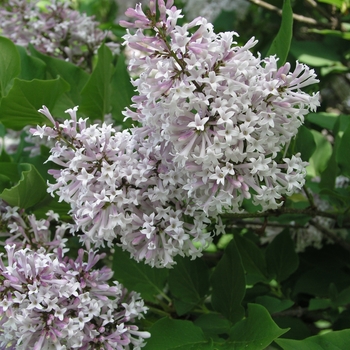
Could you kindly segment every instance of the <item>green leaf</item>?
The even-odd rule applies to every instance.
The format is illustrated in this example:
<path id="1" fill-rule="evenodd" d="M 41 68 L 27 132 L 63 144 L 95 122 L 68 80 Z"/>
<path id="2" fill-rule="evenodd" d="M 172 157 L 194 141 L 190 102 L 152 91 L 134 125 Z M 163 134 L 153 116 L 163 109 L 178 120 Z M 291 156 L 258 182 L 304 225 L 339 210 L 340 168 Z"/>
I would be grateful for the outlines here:
<path id="1" fill-rule="evenodd" d="M 332 147 L 330 143 L 319 131 L 311 130 L 314 140 L 316 144 L 316 148 L 309 160 L 309 164 L 307 168 L 307 172 L 309 176 L 314 177 L 318 176 L 325 170 L 330 159 L 332 154 Z"/>
<path id="2" fill-rule="evenodd" d="M 283 339 L 279 339 L 275 340 L 277 344 L 283 348 L 283 350 L 296 350 L 294 349 L 303 350 L 323 350 L 327 349 L 334 350 L 342 350 L 347 349 L 349 345 L 350 331 L 349 329 L 344 330 L 326 333 L 327 334 L 313 336 L 302 340 Z"/>
<path id="3" fill-rule="evenodd" d="M 10 163 L 12 162 L 11 157 L 10 155 L 6 153 L 5 149 L 3 148 L 0 154 L 0 163 L 1 163 L 4 162 Z M 0 172 L 0 173 L 3 172 L 0 169 Z M 0 164 L 0 168 L 1 169 L 1 164 Z M 0 124 L 0 128 L 1 130 L 1 126 Z"/>
<path id="4" fill-rule="evenodd" d="M 230 233 L 231 234 L 223 234 L 220 236 L 218 241 L 216 245 L 218 249 L 220 249 L 224 250 L 232 239 L 233 239 L 234 235 Z M 239 231 L 240 233 L 240 230 Z"/>
<path id="5" fill-rule="evenodd" d="M 17 182 L 20 180 L 20 173 L 21 171 L 18 164 L 17 163 L 7 162 L 1 162 L 0 165 L 0 174 L 1 174 L 11 179 L 12 183 L 16 183 Z"/>
<path id="6" fill-rule="evenodd" d="M 4 175 L 0 174 L 0 193 L 5 189 L 11 187 L 11 182 L 10 178 Z"/>
<path id="7" fill-rule="evenodd" d="M 97 64 L 90 78 L 84 87 L 81 93 L 81 103 L 80 108 L 82 112 L 92 119 L 96 119 L 103 120 L 105 115 L 111 112 L 110 97 L 111 92 L 110 88 L 111 84 L 111 78 L 114 72 L 113 61 L 113 56 L 110 50 L 107 46 L 103 45 L 98 49 L 98 59 Z"/>
<path id="8" fill-rule="evenodd" d="M 333 130 L 333 134 L 335 135 L 335 139 L 333 147 L 333 151 L 325 169 L 321 173 L 321 180 L 320 187 L 328 189 L 333 190 L 335 186 L 335 182 L 336 178 L 339 174 L 340 170 L 339 169 L 337 160 L 338 156 L 338 152 L 341 141 L 345 131 L 349 128 L 350 124 L 350 116 L 346 115 L 339 115 L 336 119 Z"/>
<path id="9" fill-rule="evenodd" d="M 242 260 L 243 266 L 247 274 L 250 274 L 258 277 L 258 280 L 266 281 L 268 276 L 266 262 L 261 250 L 257 246 L 257 245 L 250 240 L 239 234 L 236 234 L 235 239 L 236 245 Z"/>
<path id="10" fill-rule="evenodd" d="M 176 259 L 177 264 L 169 272 L 169 289 L 175 299 L 186 303 L 177 305 L 181 306 L 181 310 L 178 310 L 175 302 L 175 307 L 179 315 L 183 315 L 201 302 L 203 298 L 208 292 L 210 284 L 209 283 L 209 270 L 206 264 L 200 259 L 191 260 L 188 258 L 183 258 L 181 257 Z"/>
<path id="11" fill-rule="evenodd" d="M 198 317 L 194 322 L 195 325 L 201 328 L 206 336 L 218 341 L 223 340 L 218 337 L 221 334 L 228 334 L 229 331 L 232 325 L 232 323 L 221 315 L 222 314 L 217 313 L 209 312 L 211 313 L 204 314 Z"/>
<path id="12" fill-rule="evenodd" d="M 316 148 L 316 143 L 312 132 L 308 128 L 303 125 L 299 128 L 296 138 L 295 142 L 294 153 L 300 153 L 303 161 L 308 161 L 314 152 Z"/>
<path id="13" fill-rule="evenodd" d="M 5 137 L 6 133 L 6 129 L 3 124 L 0 123 L 0 136 L 1 138 Z M 3 154 L 4 150 L 4 148 L 2 151 Z"/>
<path id="14" fill-rule="evenodd" d="M 331 283 L 334 283 L 338 290 L 342 290 L 346 288 L 350 285 L 350 276 L 344 272 L 339 269 L 335 269 L 330 266 L 327 268 L 314 268 L 307 271 L 299 277 L 294 286 L 293 294 L 304 293 L 321 297 L 325 297 L 329 296 L 329 287 Z"/>
<path id="15" fill-rule="evenodd" d="M 9 189 L 5 189 L 0 195 L 0 197 L 10 205 L 13 206 L 17 206 L 24 209 L 30 208 L 45 198 L 47 193 L 46 190 L 47 188 L 46 183 L 34 166 L 31 164 L 26 164 L 25 163 L 18 165 L 22 171 L 21 178 L 16 185 Z"/>
<path id="16" fill-rule="evenodd" d="M 256 298 L 256 303 L 257 303 L 265 307 L 269 312 L 271 314 L 283 311 L 289 308 L 295 304 L 292 300 L 284 299 L 283 300 L 273 297 L 265 295 L 264 296 L 260 296 Z"/>
<path id="17" fill-rule="evenodd" d="M 144 299 L 153 302 L 157 301 L 156 295 L 163 294 L 163 291 L 168 274 L 168 269 L 160 269 L 154 268 L 141 262 L 139 263 L 129 256 L 131 254 L 118 247 L 115 247 L 115 251 L 113 259 L 113 270 L 115 279 L 122 283 L 127 288 L 130 290 L 134 290 L 140 293 Z"/>
<path id="18" fill-rule="evenodd" d="M 272 277 L 274 278 L 279 282 L 281 282 L 288 278 L 298 268 L 299 262 L 298 256 L 295 250 L 294 243 L 288 231 L 284 229 L 284 231 L 277 235 L 267 248 L 266 253 L 267 268 Z"/>
<path id="19" fill-rule="evenodd" d="M 332 305 L 331 301 L 330 299 L 318 298 L 312 298 L 314 299 L 310 299 L 308 310 L 312 311 L 317 310 L 327 309 L 331 307 Z"/>
<path id="20" fill-rule="evenodd" d="M 240 305 L 245 294 L 245 280 L 244 271 L 239 253 L 233 238 L 226 248 L 223 256 L 217 265 L 212 275 L 211 281 L 212 287 L 212 305 L 215 311 L 219 312 L 222 314 L 233 323 L 239 321 L 244 315 L 244 308 Z"/>
<path id="21" fill-rule="evenodd" d="M 39 203 L 31 208 L 31 211 L 35 214 L 37 218 L 47 218 L 46 214 L 48 210 L 52 210 L 56 213 L 59 214 L 60 219 L 63 221 L 69 221 L 73 218 L 68 213 L 71 209 L 70 205 L 63 201 L 59 202 L 57 197 L 52 197 L 51 195 L 47 195 L 44 199 L 44 200 Z"/>
<path id="22" fill-rule="evenodd" d="M 343 289 L 332 301 L 333 305 L 337 307 L 338 307 L 350 304 L 350 287 Z"/>
<path id="23" fill-rule="evenodd" d="M 0 37 L 0 98 L 6 95 L 10 83 L 13 79 L 19 75 L 20 71 L 20 58 L 16 47 L 12 41 L 4 37 Z"/>
<path id="24" fill-rule="evenodd" d="M 349 70 L 347 66 L 344 65 L 340 62 L 334 62 L 334 64 L 330 66 L 325 66 L 320 68 L 320 72 L 319 76 L 323 76 L 323 77 L 329 74 L 343 74 L 348 73 Z"/>
<path id="25" fill-rule="evenodd" d="M 130 106 L 131 98 L 135 95 L 134 88 L 130 81 L 130 76 L 129 76 L 125 62 L 125 58 L 123 54 L 121 54 L 118 59 L 115 72 L 112 78 L 111 85 L 111 94 L 112 114 L 113 118 L 119 126 L 123 124 L 124 128 L 130 127 L 133 122 L 130 118 L 127 122 L 123 122 L 124 116 L 121 112 L 126 108 L 124 107 Z"/>
<path id="26" fill-rule="evenodd" d="M 306 120 L 325 129 L 332 130 L 333 130 L 334 127 L 338 116 L 338 114 L 322 112 L 318 112 L 320 113 L 310 113 L 306 116 Z"/>
<path id="27" fill-rule="evenodd" d="M 155 323 L 150 329 L 151 337 L 147 342 L 146 346 L 142 349 L 147 350 L 195 350 L 203 350 L 210 349 L 214 350 L 212 346 L 206 338 L 201 328 L 197 327 L 193 323 L 189 321 L 169 319 L 170 318 L 162 318 Z"/>
<path id="28" fill-rule="evenodd" d="M 333 277 L 337 275 L 341 270 L 343 273 L 347 271 L 347 266 L 350 266 L 350 255 L 348 251 L 344 248 L 339 245 L 333 244 L 322 245 L 324 246 L 321 249 L 309 247 L 307 251 L 300 254 L 303 261 L 307 266 L 317 268 L 321 270 L 315 271 L 315 278 L 317 273 L 321 273 L 322 279 L 324 275 L 328 275 L 332 280 L 332 271 L 333 273 Z M 349 284 L 344 286 L 342 282 L 340 286 L 336 283 L 337 290 L 342 290 L 350 285 L 349 281 L 349 276 L 347 276 L 346 281 Z M 342 273 L 341 278 L 339 275 L 339 280 L 345 276 Z M 331 279 L 329 283 L 333 282 Z M 325 276 L 327 280 L 328 277 Z"/>
<path id="29" fill-rule="evenodd" d="M 268 51 L 267 56 L 276 54 L 279 58 L 278 65 L 279 67 L 283 65 L 286 61 L 289 51 L 291 43 L 292 38 L 293 26 L 293 14 L 291 6 L 290 0 L 284 0 L 282 12 L 282 20 L 280 28 L 270 47 Z"/>
<path id="30" fill-rule="evenodd" d="M 325 188 L 327 189 L 322 189 L 319 194 L 326 195 L 327 195 L 327 199 L 330 205 L 331 204 L 340 209 L 340 211 L 344 211 L 342 210 L 347 207 L 349 203 L 349 194 L 342 189 L 332 190 Z"/>
<path id="31" fill-rule="evenodd" d="M 328 35 L 336 37 L 339 37 L 346 40 L 350 40 L 350 33 L 338 30 L 325 29 L 319 30 L 321 29 L 311 29 L 310 32 L 319 34 L 324 35 Z M 340 2 L 342 2 L 341 0 Z"/>
<path id="32" fill-rule="evenodd" d="M 339 115 L 334 126 L 333 132 L 336 137 L 341 138 L 342 138 L 343 134 L 350 124 L 350 115 L 341 115 L 343 114 Z"/>
<path id="33" fill-rule="evenodd" d="M 27 80 L 38 79 L 44 80 L 46 77 L 46 63 L 41 60 L 35 57 L 33 57 L 27 54 L 27 52 L 25 48 L 21 46 L 17 46 L 17 49 L 20 56 L 21 64 L 21 71 L 19 76 L 17 77 L 23 80 Z"/>
<path id="34" fill-rule="evenodd" d="M 13 86 L 6 97 L 2 99 L 0 107 L 0 121 L 7 127 L 16 130 L 20 130 L 29 125 L 44 124 L 48 123 L 47 118 L 39 113 L 38 109 L 45 105 L 50 109 L 52 109 L 58 99 L 63 93 L 69 89 L 69 85 L 64 80 L 60 78 L 53 80 L 39 80 L 25 81 L 16 78 Z"/>
<path id="35" fill-rule="evenodd" d="M 227 341 L 227 349 L 242 350 L 263 350 L 273 341 L 280 336 L 288 331 L 288 329 L 282 329 L 278 327 L 272 319 L 268 311 L 262 306 L 258 304 L 248 304 L 248 316 L 233 326 L 229 333 L 229 337 Z"/>
<path id="36" fill-rule="evenodd" d="M 307 324 L 299 318 L 294 317 L 282 316 L 278 316 L 280 317 L 275 317 L 274 320 L 279 327 L 282 328 L 291 328 L 286 333 L 281 336 L 283 338 L 299 339 L 303 339 L 310 336 L 311 334 L 310 330 Z"/>
<path id="37" fill-rule="evenodd" d="M 340 314 L 338 318 L 333 324 L 333 330 L 337 330 L 350 329 L 350 310 L 348 309 L 346 310 L 345 310 Z"/>
<path id="38" fill-rule="evenodd" d="M 325 189 L 331 191 L 334 189 L 335 185 L 336 178 L 338 174 L 339 170 L 336 160 L 336 153 L 335 148 L 334 148 L 331 156 L 326 167 L 321 173 L 321 175 L 320 188 Z"/>
<path id="39" fill-rule="evenodd" d="M 341 9 L 344 2 L 343 0 L 318 0 L 318 2 L 325 3 L 336 6 L 337 8 Z"/>
<path id="40" fill-rule="evenodd" d="M 330 47 L 326 47 L 324 42 L 320 41 L 299 41 L 293 40 L 290 50 L 297 60 L 306 64 L 317 67 L 330 66 L 334 66 L 338 62 L 342 61 L 342 57 L 338 54 L 338 50 L 334 50 Z"/>
<path id="41" fill-rule="evenodd" d="M 339 146 L 337 150 L 336 159 L 337 162 L 339 167 L 344 175 L 350 176 L 350 164 L 349 160 L 350 142 L 350 124 L 347 129 L 345 131 L 341 139 Z"/>
<path id="42" fill-rule="evenodd" d="M 69 104 L 68 109 L 80 104 L 81 100 L 81 91 L 86 84 L 89 78 L 89 74 L 79 67 L 69 62 L 63 60 L 45 55 L 35 50 L 33 46 L 30 46 L 30 51 L 32 55 L 38 58 L 42 61 L 46 63 L 47 67 L 48 79 L 55 79 L 59 77 L 63 78 L 70 86 L 70 90 L 66 92 L 67 99 Z"/>

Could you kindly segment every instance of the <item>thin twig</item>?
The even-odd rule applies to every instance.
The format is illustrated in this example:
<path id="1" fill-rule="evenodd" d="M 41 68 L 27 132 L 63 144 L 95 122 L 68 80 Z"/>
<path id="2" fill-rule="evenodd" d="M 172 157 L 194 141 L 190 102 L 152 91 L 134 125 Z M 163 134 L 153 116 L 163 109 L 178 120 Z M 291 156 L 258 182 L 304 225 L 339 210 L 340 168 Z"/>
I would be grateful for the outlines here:
<path id="1" fill-rule="evenodd" d="M 329 23 L 321 23 L 312 18 L 297 14 L 293 13 L 293 19 L 299 22 L 305 23 L 316 26 L 331 28 L 333 28 L 333 24 Z M 280 15 L 282 15 L 282 11 L 281 9 L 262 0 L 247 0 L 250 1 L 250 2 L 259 6 L 275 12 L 279 14 Z"/>
<path id="2" fill-rule="evenodd" d="M 337 28 L 338 24 L 338 19 L 330 14 L 329 12 L 322 7 L 314 0 L 306 0 L 306 1 L 310 6 L 316 10 L 323 16 L 328 19 L 333 29 Z"/>
<path id="3" fill-rule="evenodd" d="M 276 312 L 271 315 L 274 317 L 287 317 L 285 316 L 292 317 L 296 317 L 300 318 L 302 316 L 306 313 L 309 312 L 308 308 L 303 308 L 299 306 L 297 306 L 297 307 L 279 312 Z"/>
<path id="4" fill-rule="evenodd" d="M 290 215 L 308 215 L 312 217 L 320 216 L 329 218 L 337 220 L 338 214 L 334 213 L 326 212 L 315 209 L 310 207 L 305 209 L 301 209 L 289 208 L 282 207 L 275 210 L 270 210 L 265 212 L 253 213 L 245 213 L 225 214 L 221 215 L 221 218 L 226 219 L 233 219 L 256 218 L 260 218 L 269 217 L 273 216 L 276 217 L 287 214 Z M 349 221 L 349 218 L 346 219 L 348 220 L 344 219 L 344 222 Z"/>
<path id="5" fill-rule="evenodd" d="M 311 207 L 313 208 L 317 208 L 316 207 L 314 203 L 313 197 L 310 193 L 307 187 L 304 184 L 303 189 L 303 190 L 309 202 Z"/>
<path id="6" fill-rule="evenodd" d="M 261 227 L 264 223 L 260 221 L 246 220 L 234 220 L 234 222 L 232 222 L 232 226 L 235 227 L 240 227 L 257 226 Z M 266 224 L 267 227 L 289 228 L 296 229 L 301 229 L 306 227 L 304 225 L 292 224 L 284 224 L 276 222 L 272 222 L 268 221 Z M 230 227 L 229 223 L 225 226 Z"/>

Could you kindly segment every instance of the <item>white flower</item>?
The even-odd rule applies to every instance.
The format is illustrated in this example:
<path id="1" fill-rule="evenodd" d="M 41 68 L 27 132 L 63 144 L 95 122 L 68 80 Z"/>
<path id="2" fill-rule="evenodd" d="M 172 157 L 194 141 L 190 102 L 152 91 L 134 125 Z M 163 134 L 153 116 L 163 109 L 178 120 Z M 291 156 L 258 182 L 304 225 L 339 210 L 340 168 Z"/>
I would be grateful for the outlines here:
<path id="1" fill-rule="evenodd" d="M 195 120 L 191 122 L 186 126 L 190 127 L 194 127 L 196 130 L 203 131 L 205 126 L 205 125 L 209 119 L 209 117 L 207 117 L 201 118 L 198 113 L 194 116 Z"/>

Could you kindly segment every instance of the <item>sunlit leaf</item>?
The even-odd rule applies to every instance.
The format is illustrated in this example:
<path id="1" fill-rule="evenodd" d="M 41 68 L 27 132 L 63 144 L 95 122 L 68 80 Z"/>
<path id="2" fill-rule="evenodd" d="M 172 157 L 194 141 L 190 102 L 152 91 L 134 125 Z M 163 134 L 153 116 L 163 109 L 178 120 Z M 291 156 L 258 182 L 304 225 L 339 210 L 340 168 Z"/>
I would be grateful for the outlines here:
<path id="1" fill-rule="evenodd" d="M 14 45 L 12 41 L 4 37 L 0 37 L 0 98 L 6 95 L 8 91 L 7 92 L 10 82 L 16 77 L 17 77 L 20 72 L 20 57 L 15 45 Z"/>
<path id="2" fill-rule="evenodd" d="M 7 127 L 16 130 L 20 130 L 29 125 L 48 123 L 47 118 L 39 113 L 38 110 L 45 104 L 50 109 L 52 109 L 58 99 L 64 92 L 69 90 L 69 86 L 63 79 L 59 78 L 52 80 L 36 80 L 26 81 L 15 78 L 13 86 L 6 97 L 1 100 L 0 111 L 0 121 Z"/>
<path id="3" fill-rule="evenodd" d="M 63 79 L 70 85 L 70 89 L 66 93 L 67 97 L 69 100 L 69 106 L 66 108 L 71 108 L 75 106 L 80 104 L 81 96 L 81 91 L 87 82 L 89 78 L 89 74 L 87 73 L 81 68 L 69 62 L 56 58 L 45 55 L 39 52 L 30 45 L 30 51 L 32 55 L 38 58 L 42 61 L 46 63 L 47 69 L 48 79 L 55 79 L 59 76 Z"/>
<path id="4" fill-rule="evenodd" d="M 302 125 L 299 129 L 296 137 L 294 149 L 294 153 L 300 153 L 301 155 L 302 160 L 306 161 L 310 160 L 309 159 L 315 151 L 316 147 L 316 143 L 313 134 L 309 129 Z"/>
<path id="5" fill-rule="evenodd" d="M 44 61 L 40 60 L 39 58 L 28 55 L 28 54 L 25 48 L 21 46 L 17 46 L 18 53 L 20 54 L 21 65 L 21 69 L 20 74 L 18 77 L 23 80 L 41 79 L 41 80 L 46 78 L 46 69 L 47 67 Z"/>
<path id="6" fill-rule="evenodd" d="M 118 125 L 122 124 L 124 128 L 132 125 L 133 121 L 129 119 L 125 122 L 123 122 L 125 116 L 121 113 L 125 108 L 131 104 L 131 99 L 135 94 L 133 85 L 131 84 L 130 79 L 125 62 L 125 58 L 123 54 L 121 54 L 118 59 L 115 72 L 112 78 L 111 85 L 111 96 L 112 114 L 113 118 Z"/>
<path id="7" fill-rule="evenodd" d="M 321 127 L 329 130 L 333 130 L 335 124 L 338 116 L 338 114 L 322 112 L 318 112 L 320 113 L 310 113 L 306 116 L 306 120 Z"/>
<path id="8" fill-rule="evenodd" d="M 280 28 L 270 47 L 268 51 L 267 56 L 276 54 L 278 58 L 279 56 L 278 66 L 282 66 L 286 61 L 289 51 L 291 43 L 292 38 L 293 26 L 293 14 L 291 6 L 290 0 L 284 0 L 282 12 L 282 19 Z"/>
<path id="9" fill-rule="evenodd" d="M 46 190 L 47 186 L 44 180 L 36 169 L 32 164 L 20 164 L 19 166 L 21 170 L 21 178 L 17 184 L 10 188 L 4 189 L 0 195 L 0 198 L 7 202 L 10 206 L 17 206 L 24 209 L 30 208 L 39 202 L 44 199 L 47 193 Z"/>
<path id="10" fill-rule="evenodd" d="M 102 44 L 98 51 L 98 59 L 97 64 L 91 76 L 81 92 L 81 103 L 80 108 L 82 112 L 92 119 L 96 119 L 103 120 L 105 115 L 111 112 L 110 98 L 111 80 L 114 70 L 112 53 L 108 47 Z"/>
<path id="11" fill-rule="evenodd" d="M 316 146 L 316 148 L 311 157 L 308 161 L 309 161 L 309 165 L 307 168 L 308 175 L 312 177 L 319 176 L 325 170 L 330 159 L 332 154 L 332 147 L 330 143 L 326 138 L 326 137 L 319 132 L 314 130 L 311 130 Z"/>
<path id="12" fill-rule="evenodd" d="M 336 62 L 341 62 L 342 58 L 337 52 L 336 50 L 325 49 L 325 44 L 320 41 L 299 41 L 293 40 L 291 46 L 290 50 L 297 60 L 306 64 L 317 67 L 328 66 L 332 66 L 336 64 Z"/>

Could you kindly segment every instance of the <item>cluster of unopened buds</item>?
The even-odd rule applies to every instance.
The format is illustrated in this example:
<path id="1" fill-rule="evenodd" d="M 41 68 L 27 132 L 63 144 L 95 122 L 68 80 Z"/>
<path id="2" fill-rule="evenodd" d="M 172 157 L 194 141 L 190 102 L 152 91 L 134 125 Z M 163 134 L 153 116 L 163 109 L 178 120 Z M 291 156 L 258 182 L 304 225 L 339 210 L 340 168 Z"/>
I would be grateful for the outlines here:
<path id="1" fill-rule="evenodd" d="M 283 197 L 300 189 L 305 182 L 305 164 L 298 153 L 290 158 L 285 157 L 288 146 L 308 112 L 315 110 L 319 103 L 318 93 L 309 95 L 301 89 L 318 81 L 313 70 L 297 62 L 294 71 L 288 63 L 278 69 L 276 57 L 257 58 L 249 51 L 256 43 L 253 37 L 243 46 L 238 46 L 233 39 L 238 34 L 230 32 L 216 34 L 211 24 L 201 17 L 181 26 L 176 22 L 183 17 L 172 1 L 150 1 L 150 7 L 146 14 L 139 5 L 125 13 L 135 22 L 121 21 L 121 25 L 128 28 L 124 43 L 137 52 L 130 61 L 129 68 L 132 74 L 137 72 L 138 76 L 132 82 L 137 92 L 130 110 L 126 109 L 125 116 L 138 122 L 140 126 L 130 130 L 118 131 L 111 125 L 88 125 L 86 120 L 76 118 L 77 107 L 67 111 L 71 118 L 59 124 L 45 106 L 40 110 L 50 121 L 52 125 L 31 129 L 34 135 L 57 140 L 49 160 L 61 166 L 61 170 L 50 171 L 56 182 L 49 185 L 49 191 L 70 204 L 72 217 L 83 234 L 80 239 L 96 246 L 118 243 L 136 259 L 158 267 L 168 267 L 174 264 L 175 255 L 197 257 L 211 241 L 213 236 L 223 231 L 220 214 L 241 212 L 245 200 L 249 200 L 260 211 L 279 208 L 283 203 Z"/>

